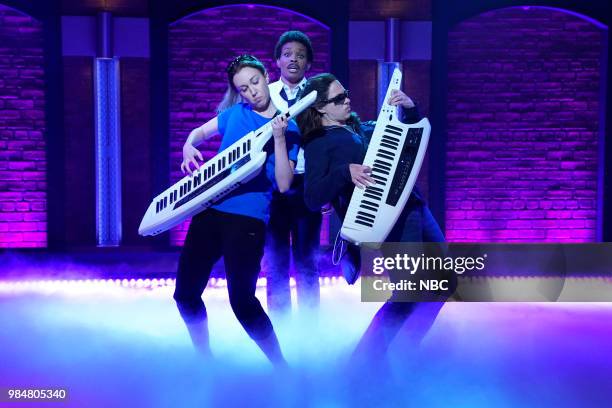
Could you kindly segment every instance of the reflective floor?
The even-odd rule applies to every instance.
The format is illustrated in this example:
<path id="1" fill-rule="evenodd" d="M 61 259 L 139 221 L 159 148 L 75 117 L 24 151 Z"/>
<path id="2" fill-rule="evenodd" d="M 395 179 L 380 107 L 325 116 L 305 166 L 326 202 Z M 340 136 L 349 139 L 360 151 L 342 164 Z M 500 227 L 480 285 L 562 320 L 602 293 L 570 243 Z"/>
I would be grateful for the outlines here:
<path id="1" fill-rule="evenodd" d="M 221 282 L 205 291 L 204 299 L 208 309 L 212 359 L 196 355 L 171 297 L 173 289 L 171 282 L 123 283 L 119 282 L 0 284 L 0 389 L 66 387 L 69 395 L 67 403 L 46 402 L 44 406 L 106 407 L 179 407 L 256 406 L 340 407 L 371 406 L 450 407 L 610 407 L 612 383 L 612 304 L 544 303 L 447 303 L 419 347 L 411 339 L 411 325 L 418 323 L 409 319 L 390 347 L 386 359 L 372 359 L 371 363 L 356 365 L 349 357 L 380 304 L 360 302 L 359 289 L 338 281 L 323 286 L 320 312 L 297 311 L 288 319 L 272 318 L 291 369 L 276 373 L 238 323 L 229 308 L 226 291 Z M 258 288 L 258 296 L 265 306 L 264 288 Z M 18 406 L 5 401 L 0 406 Z"/>

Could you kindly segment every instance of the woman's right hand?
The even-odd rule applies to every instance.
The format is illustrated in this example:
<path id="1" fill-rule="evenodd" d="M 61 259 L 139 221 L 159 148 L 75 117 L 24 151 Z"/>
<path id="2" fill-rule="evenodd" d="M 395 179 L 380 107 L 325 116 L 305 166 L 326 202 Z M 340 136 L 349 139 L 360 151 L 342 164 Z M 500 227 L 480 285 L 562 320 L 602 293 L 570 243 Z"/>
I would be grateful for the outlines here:
<path id="1" fill-rule="evenodd" d="M 196 169 L 199 169 L 200 165 L 196 159 L 196 157 L 203 162 L 203 157 L 200 151 L 192 145 L 190 143 L 186 143 L 183 147 L 183 160 L 180 167 L 183 174 L 188 173 L 193 176 L 193 171 Z M 191 169 L 191 165 L 193 165 L 195 169 Z"/>
<path id="2" fill-rule="evenodd" d="M 370 176 L 371 172 L 371 168 L 368 166 L 352 163 L 354 164 L 349 164 L 349 169 L 351 176 L 352 181 L 358 188 L 363 189 L 370 185 L 376 184 L 376 181 Z"/>

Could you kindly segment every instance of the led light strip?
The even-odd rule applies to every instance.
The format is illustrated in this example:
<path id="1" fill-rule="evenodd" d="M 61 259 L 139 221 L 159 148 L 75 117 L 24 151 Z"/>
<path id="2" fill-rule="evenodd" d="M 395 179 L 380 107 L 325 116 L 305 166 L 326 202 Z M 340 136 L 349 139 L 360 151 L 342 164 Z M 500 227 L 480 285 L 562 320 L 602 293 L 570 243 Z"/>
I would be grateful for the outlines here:
<path id="1" fill-rule="evenodd" d="M 0 281 L 0 292 L 4 293 L 29 291 L 52 290 L 77 289 L 109 288 L 113 287 L 143 289 L 150 289 L 175 286 L 175 279 L 147 279 L 123 278 L 125 279 L 89 279 L 67 280 Z M 323 286 L 331 286 L 345 282 L 341 278 L 334 276 L 332 277 L 319 277 L 319 283 Z M 208 287 L 218 288 L 227 287 L 227 281 L 223 278 L 210 278 Z M 265 287 L 267 283 L 266 278 L 259 278 L 257 282 L 257 287 Z M 296 283 L 294 278 L 290 278 L 290 286 L 295 287 Z"/>

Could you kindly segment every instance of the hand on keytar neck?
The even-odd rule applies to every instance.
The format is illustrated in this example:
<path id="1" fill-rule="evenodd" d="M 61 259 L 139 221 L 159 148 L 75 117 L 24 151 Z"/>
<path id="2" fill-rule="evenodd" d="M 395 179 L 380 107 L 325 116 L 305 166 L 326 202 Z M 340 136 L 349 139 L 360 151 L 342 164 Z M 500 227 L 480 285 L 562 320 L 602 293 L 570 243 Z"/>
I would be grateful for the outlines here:
<path id="1" fill-rule="evenodd" d="M 287 128 L 288 122 L 285 116 L 283 115 L 279 115 L 272 120 L 272 132 L 275 139 L 276 140 L 281 139 L 279 138 L 284 138 L 284 135 Z"/>
<path id="2" fill-rule="evenodd" d="M 393 106 L 401 106 L 407 109 L 414 108 L 415 104 L 410 97 L 403 92 L 399 90 L 393 90 L 388 100 L 388 103 Z"/>

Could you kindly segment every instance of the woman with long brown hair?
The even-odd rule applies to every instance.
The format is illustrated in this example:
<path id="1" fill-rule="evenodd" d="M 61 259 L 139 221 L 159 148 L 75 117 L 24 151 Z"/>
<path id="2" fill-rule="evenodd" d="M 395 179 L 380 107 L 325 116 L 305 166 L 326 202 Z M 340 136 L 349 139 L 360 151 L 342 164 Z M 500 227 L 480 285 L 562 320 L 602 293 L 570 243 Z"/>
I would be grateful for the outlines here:
<path id="1" fill-rule="evenodd" d="M 376 122 L 362 122 L 351 109 L 349 93 L 332 74 L 326 73 L 313 77 L 307 82 L 304 92 L 308 93 L 314 90 L 318 92 L 316 101 L 298 117 L 305 153 L 305 202 L 312 209 L 319 208 L 326 203 L 331 202 L 340 219 L 344 219 L 354 188 L 364 188 L 375 183 L 369 167 L 362 165 Z M 407 318 L 416 310 L 425 310 L 426 323 L 417 337 L 422 337 L 433 323 L 442 303 L 423 303 L 397 302 L 393 296 L 378 312 L 358 345 L 356 355 L 376 358 L 383 354 Z M 386 242 L 444 242 L 444 236 L 418 191 L 413 190 L 404 210 L 387 238 Z M 391 95 L 388 104 L 403 108 L 402 122 L 413 123 L 419 120 L 418 111 L 413 101 L 403 92 L 396 90 Z M 344 271 L 349 283 L 353 283 L 357 278 L 358 271 Z"/>

